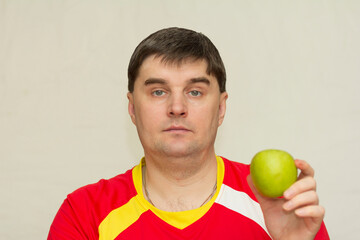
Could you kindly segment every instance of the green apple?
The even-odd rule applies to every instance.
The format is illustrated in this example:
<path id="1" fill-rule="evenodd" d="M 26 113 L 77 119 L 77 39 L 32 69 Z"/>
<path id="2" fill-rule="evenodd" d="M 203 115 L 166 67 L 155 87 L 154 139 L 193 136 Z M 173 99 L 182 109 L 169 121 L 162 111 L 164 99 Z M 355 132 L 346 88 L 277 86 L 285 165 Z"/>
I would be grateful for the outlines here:
<path id="1" fill-rule="evenodd" d="M 257 190 L 263 195 L 269 197 L 281 197 L 286 189 L 288 189 L 297 179 L 297 169 L 293 157 L 288 153 L 284 151 L 280 150 L 273 149 L 269 149 L 258 152 L 253 158 L 251 162 L 250 169 L 250 174 L 254 184 Z"/>

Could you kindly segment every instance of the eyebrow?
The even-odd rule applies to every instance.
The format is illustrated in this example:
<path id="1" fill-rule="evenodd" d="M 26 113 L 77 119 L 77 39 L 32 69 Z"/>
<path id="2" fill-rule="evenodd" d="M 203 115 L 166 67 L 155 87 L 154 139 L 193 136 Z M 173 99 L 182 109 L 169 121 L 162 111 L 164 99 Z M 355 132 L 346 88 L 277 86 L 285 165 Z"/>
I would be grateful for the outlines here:
<path id="1" fill-rule="evenodd" d="M 210 80 L 208 78 L 204 77 L 200 77 L 198 78 L 194 78 L 190 79 L 190 83 L 205 83 L 206 85 L 210 85 Z"/>
<path id="2" fill-rule="evenodd" d="M 144 85 L 147 86 L 153 84 L 160 84 L 164 85 L 168 82 L 167 81 L 161 78 L 150 78 L 146 80 L 145 79 Z M 188 81 L 190 84 L 199 83 L 205 83 L 206 85 L 210 85 L 210 80 L 208 78 L 204 77 L 199 77 L 197 78 L 193 78 Z"/>
<path id="3" fill-rule="evenodd" d="M 166 80 L 159 78 L 150 78 L 146 80 L 145 79 L 144 85 L 147 86 L 153 84 L 162 84 L 162 85 L 166 84 Z"/>

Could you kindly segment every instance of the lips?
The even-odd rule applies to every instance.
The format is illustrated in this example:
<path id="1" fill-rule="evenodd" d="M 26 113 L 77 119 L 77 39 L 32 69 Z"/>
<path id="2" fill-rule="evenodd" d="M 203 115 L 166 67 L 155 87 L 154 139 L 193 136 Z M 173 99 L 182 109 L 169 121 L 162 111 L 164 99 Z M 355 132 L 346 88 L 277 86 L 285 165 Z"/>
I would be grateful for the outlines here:
<path id="1" fill-rule="evenodd" d="M 183 126 L 171 126 L 163 131 L 168 132 L 179 132 L 177 133 L 184 132 L 189 132 L 190 130 Z"/>

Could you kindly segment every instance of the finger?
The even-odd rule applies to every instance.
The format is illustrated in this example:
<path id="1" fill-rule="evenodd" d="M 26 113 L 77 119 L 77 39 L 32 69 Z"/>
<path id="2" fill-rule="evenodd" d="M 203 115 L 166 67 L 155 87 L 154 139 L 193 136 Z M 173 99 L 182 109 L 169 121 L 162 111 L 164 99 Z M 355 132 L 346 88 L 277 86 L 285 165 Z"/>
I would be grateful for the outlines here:
<path id="1" fill-rule="evenodd" d="M 314 178 L 312 177 L 306 177 L 297 181 L 287 189 L 284 193 L 284 198 L 289 200 L 290 199 L 299 194 L 304 192 L 313 190 L 314 192 L 316 189 L 316 182 Z"/>
<path id="2" fill-rule="evenodd" d="M 300 178 L 307 176 L 315 177 L 314 176 L 315 173 L 314 170 L 306 161 L 298 159 L 296 159 L 295 162 L 296 167 L 301 170 Z"/>
<path id="3" fill-rule="evenodd" d="M 284 210 L 289 211 L 293 211 L 291 210 L 297 209 L 304 206 L 314 205 L 318 205 L 319 201 L 319 199 L 317 193 L 314 191 L 308 191 L 297 195 L 292 199 L 286 202 L 283 206 Z"/>
<path id="4" fill-rule="evenodd" d="M 311 206 L 306 206 L 302 208 L 295 210 L 295 215 L 301 218 L 303 218 L 304 222 L 308 229 L 312 232 L 317 232 L 319 229 L 325 215 L 325 208 L 319 205 L 313 205 Z"/>
<path id="5" fill-rule="evenodd" d="M 324 216 L 325 215 L 325 211 L 324 207 L 323 207 L 319 205 L 309 205 L 311 206 L 306 206 L 295 210 L 295 214 L 300 217 L 304 217 L 321 218 L 321 220 Z"/>

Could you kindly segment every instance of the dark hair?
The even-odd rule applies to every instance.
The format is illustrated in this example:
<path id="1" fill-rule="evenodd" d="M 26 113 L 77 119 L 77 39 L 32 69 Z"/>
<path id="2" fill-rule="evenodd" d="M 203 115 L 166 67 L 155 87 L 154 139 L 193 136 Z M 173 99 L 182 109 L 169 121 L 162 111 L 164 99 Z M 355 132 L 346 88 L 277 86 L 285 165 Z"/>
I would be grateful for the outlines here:
<path id="1" fill-rule="evenodd" d="M 133 92 L 134 88 L 134 84 L 139 72 L 139 70 L 144 60 L 149 56 L 154 55 L 157 57 L 162 57 L 162 61 L 178 63 L 181 64 L 182 60 L 192 59 L 197 60 L 204 59 L 207 63 L 207 74 L 216 76 L 219 86 L 220 92 L 225 92 L 226 74 L 224 65 L 218 51 L 210 39 L 201 33 L 186 29 L 174 27 L 160 30 L 150 35 L 137 46 L 130 60 L 128 68 L 128 88 L 129 92 Z"/>

